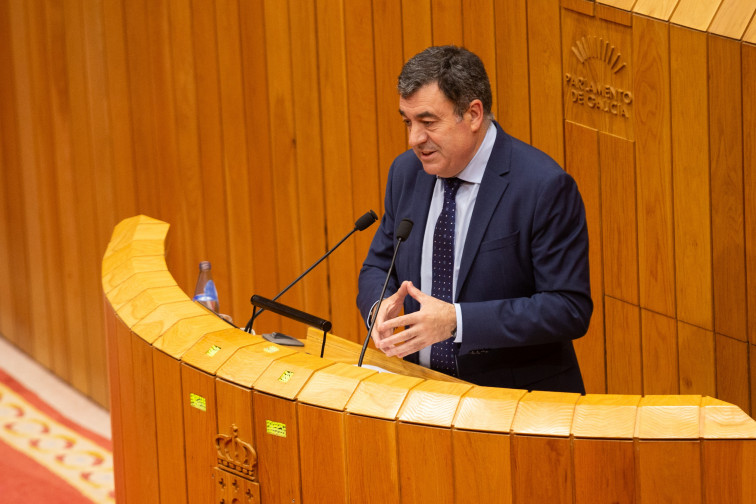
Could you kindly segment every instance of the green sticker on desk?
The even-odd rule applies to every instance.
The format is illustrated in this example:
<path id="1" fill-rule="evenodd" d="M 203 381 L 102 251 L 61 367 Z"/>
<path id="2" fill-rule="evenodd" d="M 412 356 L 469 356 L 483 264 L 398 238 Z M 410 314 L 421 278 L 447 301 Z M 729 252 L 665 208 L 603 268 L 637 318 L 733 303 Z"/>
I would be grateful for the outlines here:
<path id="1" fill-rule="evenodd" d="M 203 397 L 193 393 L 190 393 L 190 404 L 191 406 L 204 412 L 206 411 L 206 399 Z"/>
<path id="2" fill-rule="evenodd" d="M 208 351 L 206 353 L 207 356 L 212 357 L 218 353 L 221 349 L 222 348 L 216 345 L 212 345 Z"/>
<path id="3" fill-rule="evenodd" d="M 286 438 L 286 424 L 279 422 L 275 422 L 270 420 L 266 420 L 266 432 L 271 435 L 279 437 Z"/>
<path id="4" fill-rule="evenodd" d="M 274 353 L 279 351 L 279 349 L 277 346 L 271 345 L 266 347 L 262 350 L 266 353 L 270 353 L 268 354 Z"/>

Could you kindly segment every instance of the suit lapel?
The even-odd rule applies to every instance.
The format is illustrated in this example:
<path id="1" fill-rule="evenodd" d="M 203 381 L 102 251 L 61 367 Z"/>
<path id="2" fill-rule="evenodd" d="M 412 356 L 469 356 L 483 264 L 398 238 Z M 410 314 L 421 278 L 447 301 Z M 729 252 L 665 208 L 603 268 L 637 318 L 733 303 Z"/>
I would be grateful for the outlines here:
<path id="1" fill-rule="evenodd" d="M 511 157 L 511 138 L 497 125 L 497 137 L 479 188 L 466 238 L 458 275 L 455 296 L 456 302 L 474 261 L 486 230 L 494 213 L 508 186 L 508 181 L 505 175 L 509 172 Z"/>

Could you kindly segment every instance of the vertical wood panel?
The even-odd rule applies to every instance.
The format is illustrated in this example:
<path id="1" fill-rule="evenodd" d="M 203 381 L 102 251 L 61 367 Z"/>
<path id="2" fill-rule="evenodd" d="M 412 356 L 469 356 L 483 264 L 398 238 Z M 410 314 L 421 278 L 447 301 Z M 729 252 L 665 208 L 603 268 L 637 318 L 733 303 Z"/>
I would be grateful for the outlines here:
<path id="1" fill-rule="evenodd" d="M 756 441 L 705 440 L 703 444 L 703 468 L 704 482 L 703 482 L 705 502 L 725 502 L 735 504 L 756 502 L 756 480 L 753 476 L 753 469 L 756 465 Z"/>
<path id="2" fill-rule="evenodd" d="M 318 27 L 319 65 L 319 83 L 321 92 L 322 127 L 324 132 L 323 161 L 327 168 L 325 172 L 325 194 L 332 196 L 326 200 L 327 234 L 327 243 L 334 244 L 349 230 L 354 227 L 354 216 L 348 209 L 355 209 L 355 196 L 352 191 L 353 181 L 351 166 L 352 162 L 350 144 L 348 89 L 346 69 L 346 56 L 343 2 L 316 3 Z M 331 318 L 336 333 L 357 334 L 358 329 L 364 325 L 356 310 L 345 309 L 355 305 L 354 287 L 357 283 L 357 261 L 361 261 L 364 257 L 357 258 L 355 243 L 347 240 L 338 251 L 343 260 L 328 260 L 329 275 L 334 280 L 330 285 L 331 305 L 336 308 Z"/>
<path id="3" fill-rule="evenodd" d="M 300 403 L 297 408 L 298 420 L 301 427 L 299 433 L 299 452 L 302 476 L 302 494 L 303 502 L 329 504 L 348 503 L 345 437 L 345 413 L 325 409 Z"/>
<path id="4" fill-rule="evenodd" d="M 743 214 L 742 105 L 740 71 L 740 46 L 737 42 L 716 36 L 708 36 L 709 60 L 709 110 L 711 125 L 709 130 L 711 150 L 710 155 L 712 216 L 712 238 L 715 327 L 716 332 L 747 342 L 746 315 L 747 311 L 745 284 L 746 274 L 744 260 L 745 251 Z"/>
<path id="5" fill-rule="evenodd" d="M 159 489 L 160 493 L 160 504 L 177 503 L 187 503 L 187 488 L 184 428 L 181 373 L 181 363 L 174 358 L 158 350 L 153 348 L 152 355 L 154 383 L 156 429 L 157 441 L 157 468 L 159 476 L 162 481 L 170 481 L 172 485 L 161 485 Z"/>
<path id="6" fill-rule="evenodd" d="M 221 124 L 223 139 L 223 164 L 215 168 L 224 172 L 226 184 L 224 196 L 230 233 L 228 239 L 229 261 L 224 268 L 233 273 L 233 281 L 229 281 L 228 289 L 230 296 L 224 303 L 231 310 L 225 313 L 240 314 L 249 313 L 249 297 L 256 287 L 253 272 L 254 265 L 249 255 L 254 245 L 251 220 L 255 217 L 248 188 L 250 188 L 244 101 L 238 0 L 224 0 L 215 3 L 217 32 L 220 88 Z"/>
<path id="7" fill-rule="evenodd" d="M 298 429 L 295 402 L 254 391 L 253 396 L 256 447 L 258 454 L 258 468 L 262 502 L 301 502 L 300 475 L 300 466 L 298 450 Z M 273 431 L 267 429 L 268 421 L 285 425 L 285 432 L 282 437 L 280 429 Z"/>
<path id="8" fill-rule="evenodd" d="M 607 393 L 616 394 L 643 394 L 641 342 L 640 338 L 640 316 L 638 307 L 607 296 L 605 302 L 606 343 L 607 355 Z"/>
<path id="9" fill-rule="evenodd" d="M 678 336 L 680 387 L 680 394 L 697 394 L 717 397 L 715 348 L 713 332 L 693 326 L 684 322 L 678 322 Z"/>
<path id="10" fill-rule="evenodd" d="M 182 407 L 184 422 L 184 442 L 186 458 L 186 480 L 191 483 L 192 492 L 188 492 L 188 504 L 205 504 L 213 501 L 214 497 L 215 484 L 212 477 L 212 469 L 217 463 L 217 452 L 215 446 L 211 441 L 218 432 L 215 384 L 214 377 L 208 374 L 182 363 L 181 368 L 182 398 Z M 200 408 L 198 403 L 191 400 L 192 394 L 204 399 L 204 409 Z"/>
<path id="11" fill-rule="evenodd" d="M 641 502 L 662 502 L 686 504 L 702 503 L 701 486 L 701 461 L 700 446 L 697 441 L 666 441 L 637 441 L 636 455 L 638 480 L 638 497 Z"/>
<path id="12" fill-rule="evenodd" d="M 566 157 L 565 169 L 576 179 L 585 207 L 590 245 L 589 254 L 591 293 L 594 305 L 593 313 L 587 334 L 574 342 L 587 393 L 606 393 L 606 373 L 604 327 L 604 289 L 602 252 L 601 215 L 601 180 L 599 166 L 599 147 L 597 131 L 568 121 L 565 123 Z"/>
<path id="13" fill-rule="evenodd" d="M 476 504 L 481 502 L 496 504 L 511 504 L 512 497 L 511 437 L 506 435 L 482 432 L 473 432 L 461 430 L 452 430 L 452 447 L 454 472 L 455 504 Z M 485 463 L 481 464 L 482 459 Z"/>
<path id="14" fill-rule="evenodd" d="M 673 213 L 670 116 L 670 87 L 668 24 L 642 17 L 636 17 L 633 27 L 633 81 L 635 90 L 634 109 L 635 126 L 638 217 L 638 249 L 640 281 L 640 302 L 643 307 L 670 316 L 675 316 Z"/>
<path id="15" fill-rule="evenodd" d="M 632 441 L 577 439 L 574 442 L 575 490 L 575 504 L 591 504 L 599 502 L 609 502 L 619 504 L 635 504 L 635 486 L 634 449 Z"/>
<path id="16" fill-rule="evenodd" d="M 748 344 L 716 333 L 716 358 L 717 398 L 737 405 L 747 413 L 750 413 L 750 388 L 749 377 Z"/>
<path id="17" fill-rule="evenodd" d="M 680 218 L 675 218 L 675 248 L 676 290 L 679 320 L 708 329 L 713 329 L 713 308 L 710 207 L 710 186 L 708 170 L 708 94 L 706 56 L 706 40 L 704 35 L 687 29 L 673 26 L 670 30 L 671 95 L 675 97 L 671 102 L 672 138 L 672 161 L 674 185 L 674 214 Z M 692 128 L 692 123 L 702 126 Z"/>
<path id="18" fill-rule="evenodd" d="M 560 3 L 549 0 L 530 0 L 527 5 L 529 70 L 531 125 L 531 144 L 547 153 L 563 166 L 564 148 L 563 122 L 561 118 L 563 110 L 561 85 L 562 81 L 560 39 Z"/>
<path id="19" fill-rule="evenodd" d="M 610 135 L 599 133 L 602 193 L 602 239 L 604 263 L 604 282 L 606 294 L 633 304 L 638 304 L 638 266 L 636 198 L 635 191 L 636 185 L 633 143 Z"/>
<path id="20" fill-rule="evenodd" d="M 277 264 L 281 286 L 267 297 L 272 297 L 300 274 L 301 255 L 298 220 L 298 198 L 297 175 L 295 160 L 295 146 L 294 115 L 292 99 L 291 47 L 289 33 L 289 11 L 287 2 L 264 1 L 266 59 L 267 63 L 266 69 L 270 117 L 270 124 L 276 125 L 270 129 L 271 145 L 271 154 L 272 178 L 275 197 L 274 219 L 277 243 L 276 251 L 278 259 Z M 271 319 L 268 314 L 259 320 L 257 327 L 262 328 L 269 332 L 278 328 L 290 334 L 296 334 L 297 325 L 289 320 Z M 292 290 L 281 301 L 292 306 L 302 306 L 302 290 Z"/>
<path id="21" fill-rule="evenodd" d="M 299 198 L 297 225 L 301 233 L 303 261 L 303 270 L 326 251 L 326 237 L 323 232 L 326 220 L 325 210 L 324 171 L 322 147 L 323 137 L 320 121 L 321 115 L 318 80 L 318 49 L 314 2 L 292 1 L 290 5 L 292 60 L 300 62 L 292 66 L 294 108 L 295 112 L 296 158 Z M 304 304 L 302 308 L 309 312 L 330 320 L 330 298 L 325 295 L 324 288 L 328 281 L 328 270 L 325 264 L 312 271 L 297 289 L 304 292 Z M 286 284 L 296 277 L 282 281 Z"/>
<path id="22" fill-rule="evenodd" d="M 348 483 L 350 502 L 382 504 L 395 504 L 399 502 L 399 485 L 396 424 L 392 421 L 388 421 L 349 414 L 346 421 L 347 456 L 349 471 Z"/>
<path id="23" fill-rule="evenodd" d="M 446 45 L 450 44 L 459 45 L 463 45 L 463 13 L 462 0 L 431 0 L 432 24 L 432 29 L 433 45 Z"/>
<path id="24" fill-rule="evenodd" d="M 678 350 L 677 325 L 675 319 L 641 308 L 641 326 L 643 365 L 643 394 L 679 394 Z"/>
<path id="25" fill-rule="evenodd" d="M 432 34 L 432 23 L 431 0 L 417 0 L 410 2 L 401 2 L 402 25 L 403 39 L 403 62 L 432 44 L 433 37 Z M 398 76 L 399 70 L 396 71 Z"/>
<path id="26" fill-rule="evenodd" d="M 248 189 L 251 217 L 252 246 L 247 255 L 254 268 L 254 282 L 256 293 L 272 295 L 280 291 L 283 281 L 278 274 L 278 267 L 272 267 L 272 258 L 277 256 L 276 218 L 273 179 L 275 172 L 272 168 L 271 123 L 268 82 L 265 77 L 267 65 L 264 2 L 240 2 L 242 79 L 243 77 L 249 177 Z M 241 286 L 241 292 L 238 288 L 236 297 L 247 303 L 247 308 L 234 316 L 243 325 L 253 312 L 248 299 L 252 291 L 251 286 Z M 272 327 L 278 327 L 280 317 L 266 314 Z"/>
<path id="27" fill-rule="evenodd" d="M 485 67 L 490 83 L 493 97 L 492 112 L 496 111 L 498 107 L 498 98 L 494 92 L 498 87 L 496 59 L 496 45 L 495 12 L 493 0 L 462 0 L 462 13 L 464 37 L 464 46 L 479 56 Z"/>
<path id="28" fill-rule="evenodd" d="M 399 450 L 399 471 L 401 494 L 401 503 L 430 502 L 442 504 L 456 502 L 455 498 L 452 459 L 452 442 L 450 429 L 398 423 L 397 427 Z"/>
<path id="29" fill-rule="evenodd" d="M 344 5 L 345 9 L 345 37 L 348 90 L 349 122 L 350 131 L 357 134 L 350 134 L 350 144 L 353 208 L 353 221 L 371 209 L 380 209 L 384 187 L 376 174 L 380 173 L 379 160 L 378 125 L 376 118 L 376 73 L 373 56 L 375 53 L 372 17 L 365 15 L 365 6 L 358 3 L 346 1 Z M 370 246 L 375 228 L 371 228 L 366 232 L 361 232 L 349 240 L 354 240 L 355 250 L 352 266 L 355 272 L 359 270 Z M 358 319 L 354 331 L 348 332 L 351 339 L 361 342 L 360 329 L 365 323 Z M 346 312 L 355 303 L 352 299 L 352 304 L 335 305 L 337 311 Z M 394 128 L 401 130 L 401 122 L 395 121 Z M 379 44 L 385 43 L 379 38 Z M 351 258 L 345 257 L 346 262 Z"/>
<path id="30" fill-rule="evenodd" d="M 744 195 L 756 195 L 756 46 L 746 44 L 742 44 L 742 60 L 743 134 Z M 756 344 L 756 197 L 745 197 L 745 222 L 746 272 L 747 278 L 746 287 L 748 322 L 748 338 L 751 344 Z M 756 370 L 752 369 L 752 375 L 756 375 Z"/>
<path id="31" fill-rule="evenodd" d="M 527 436 L 514 436 L 513 444 L 514 502 L 518 504 L 527 504 L 536 502 L 561 503 L 571 503 L 573 496 L 573 468 L 571 462 L 571 448 L 569 439 L 531 437 Z M 549 485 L 544 485 L 542 481 L 549 481 Z"/>
<path id="32" fill-rule="evenodd" d="M 531 141 L 528 39 L 527 6 L 526 2 L 500 2 L 495 4 L 494 13 L 496 27 L 506 26 L 508 29 L 495 29 L 497 86 L 491 90 L 497 96 L 498 110 L 494 110 L 498 121 L 505 131 L 526 143 Z"/>

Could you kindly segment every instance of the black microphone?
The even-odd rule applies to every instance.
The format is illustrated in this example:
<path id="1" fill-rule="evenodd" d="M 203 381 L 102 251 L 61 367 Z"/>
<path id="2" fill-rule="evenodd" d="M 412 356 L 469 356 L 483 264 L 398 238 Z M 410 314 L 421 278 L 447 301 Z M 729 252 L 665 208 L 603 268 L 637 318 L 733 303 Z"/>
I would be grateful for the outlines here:
<path id="1" fill-rule="evenodd" d="M 376 214 L 372 209 L 359 218 L 355 223 L 354 228 L 333 247 L 319 259 L 287 286 L 272 299 L 274 301 L 276 300 L 325 259 L 348 238 L 356 231 L 363 231 L 372 225 L 378 218 Z M 266 308 L 259 309 L 255 308 L 252 316 L 245 327 L 246 332 L 251 333 L 252 328 L 254 321 Z"/>
<path id="2" fill-rule="evenodd" d="M 323 338 L 320 357 L 323 358 L 326 341 L 327 332 L 331 330 L 332 326 L 331 322 L 308 313 L 295 309 L 291 307 L 257 295 L 253 295 L 250 300 L 253 306 L 268 310 L 293 320 L 321 329 L 323 332 Z"/>
<path id="3" fill-rule="evenodd" d="M 361 367 L 363 362 L 364 357 L 380 308 L 394 265 L 400 244 L 408 238 L 413 226 L 413 222 L 409 219 L 403 219 L 398 226 L 396 233 L 397 242 L 384 284 L 371 320 L 366 337 L 363 344 L 358 363 L 358 367 Z"/>

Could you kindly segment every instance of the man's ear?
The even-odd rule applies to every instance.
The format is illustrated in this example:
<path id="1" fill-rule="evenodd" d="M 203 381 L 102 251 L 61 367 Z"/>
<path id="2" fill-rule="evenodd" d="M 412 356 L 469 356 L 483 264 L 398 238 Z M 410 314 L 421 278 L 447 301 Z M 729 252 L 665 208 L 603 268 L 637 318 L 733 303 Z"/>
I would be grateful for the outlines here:
<path id="1" fill-rule="evenodd" d="M 470 115 L 470 125 L 473 132 L 477 132 L 481 128 L 483 124 L 485 115 L 483 110 L 483 106 L 481 100 L 475 98 L 470 104 L 466 113 Z"/>

